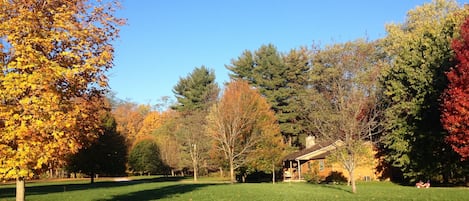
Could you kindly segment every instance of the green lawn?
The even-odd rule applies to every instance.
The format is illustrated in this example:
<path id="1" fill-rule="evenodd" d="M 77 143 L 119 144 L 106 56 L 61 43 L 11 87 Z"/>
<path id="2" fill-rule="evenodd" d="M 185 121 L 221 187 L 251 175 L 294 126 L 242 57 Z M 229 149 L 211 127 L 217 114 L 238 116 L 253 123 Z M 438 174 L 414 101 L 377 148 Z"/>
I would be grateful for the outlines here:
<path id="1" fill-rule="evenodd" d="M 365 201 L 374 200 L 433 200 L 437 201 L 444 200 L 469 200 L 469 188 L 440 188 L 434 187 L 427 189 L 418 189 L 414 187 L 405 187 L 386 182 L 359 183 L 357 187 L 359 193 L 355 194 L 350 193 L 349 187 L 340 185 L 315 185 L 304 183 L 279 183 L 275 184 L 265 183 L 236 184 L 232 185 L 212 180 L 202 179 L 198 184 L 186 179 L 175 179 L 168 180 L 161 178 L 147 178 L 136 178 L 132 181 L 123 182 L 101 181 L 91 185 L 84 181 L 51 182 L 43 183 L 27 183 L 27 201 L 64 201 L 68 200 L 72 201 L 83 200 L 103 201 L 114 200 L 130 201 L 135 200 L 139 201 L 156 200 L 182 200 L 186 201 L 209 200 L 223 201 L 236 200 L 247 200 L 270 201 L 293 200 L 298 201 L 305 200 L 361 200 Z M 15 192 L 14 185 L 0 185 L 0 201 L 7 200 L 14 200 Z"/>

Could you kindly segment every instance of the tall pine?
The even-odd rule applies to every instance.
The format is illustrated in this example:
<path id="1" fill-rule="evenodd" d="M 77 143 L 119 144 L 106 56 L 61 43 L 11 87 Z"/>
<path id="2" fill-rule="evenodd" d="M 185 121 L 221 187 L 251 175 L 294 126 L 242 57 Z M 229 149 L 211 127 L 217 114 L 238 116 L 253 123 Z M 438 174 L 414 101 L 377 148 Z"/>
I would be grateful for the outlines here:
<path id="1" fill-rule="evenodd" d="M 208 157 L 207 153 L 208 153 L 209 142 L 206 138 L 205 130 L 203 129 L 207 123 L 205 116 L 208 114 L 209 109 L 217 100 L 219 91 L 219 87 L 215 81 L 215 75 L 213 70 L 209 70 L 204 65 L 199 68 L 195 68 L 188 76 L 181 78 L 174 88 L 173 91 L 177 99 L 177 104 L 172 108 L 178 112 L 180 117 L 177 122 L 178 126 L 175 132 L 175 136 L 181 145 L 181 149 L 185 154 L 187 161 L 190 161 L 194 175 L 194 181 L 197 181 L 201 166 L 201 165 L 206 164 L 204 160 Z"/>
<path id="2" fill-rule="evenodd" d="M 218 96 L 219 91 L 219 87 L 215 81 L 215 74 L 213 70 L 210 70 L 204 66 L 195 69 L 186 77 L 180 78 L 179 82 L 174 86 L 173 91 L 177 100 L 177 104 L 172 107 L 174 110 L 182 112 L 186 112 L 198 110 L 202 110 L 206 111 L 216 100 Z"/>
<path id="3" fill-rule="evenodd" d="M 275 113 L 280 125 L 282 134 L 286 140 L 291 145 L 300 145 L 300 135 L 305 130 L 301 127 L 300 118 L 299 98 L 307 83 L 307 72 L 310 67 L 309 56 L 308 50 L 304 48 L 299 50 L 292 50 L 289 54 L 285 55 L 280 54 L 274 44 L 262 45 L 255 53 L 248 50 L 244 51 L 242 55 L 235 60 L 232 60 L 231 65 L 227 65 L 226 68 L 231 71 L 230 77 L 233 79 L 240 79 L 248 81 L 249 84 L 259 89 L 260 93 L 265 96 Z"/>

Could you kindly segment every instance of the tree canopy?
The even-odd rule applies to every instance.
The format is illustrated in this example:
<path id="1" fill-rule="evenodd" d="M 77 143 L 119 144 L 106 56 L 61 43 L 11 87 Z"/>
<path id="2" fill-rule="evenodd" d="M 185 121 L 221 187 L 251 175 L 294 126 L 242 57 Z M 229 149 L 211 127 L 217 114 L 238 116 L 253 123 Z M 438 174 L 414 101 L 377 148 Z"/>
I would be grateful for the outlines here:
<path id="1" fill-rule="evenodd" d="M 231 60 L 231 65 L 227 65 L 226 68 L 231 71 L 230 77 L 233 79 L 240 79 L 245 80 L 251 85 L 259 89 L 260 93 L 265 96 L 275 113 L 280 125 L 282 133 L 286 140 L 292 145 L 299 146 L 299 135 L 305 132 L 300 122 L 301 118 L 301 110 L 298 99 L 302 92 L 308 84 L 308 75 L 307 73 L 310 69 L 310 57 L 309 52 L 305 47 L 298 50 L 293 49 L 287 55 L 283 55 L 278 52 L 276 47 L 272 44 L 267 45 L 263 45 L 253 53 L 253 52 L 246 50 L 235 60 Z"/>
<path id="2" fill-rule="evenodd" d="M 275 118 L 274 113 L 270 110 L 270 106 L 267 102 L 256 90 L 251 88 L 246 81 L 238 80 L 228 84 L 220 101 L 213 105 L 207 118 L 209 123 L 206 130 L 213 141 L 213 148 L 219 153 L 225 156 L 230 168 L 231 181 L 235 182 L 235 170 L 248 162 L 249 157 L 263 141 L 272 139 L 275 135 L 279 133 L 279 128 Z"/>
<path id="3" fill-rule="evenodd" d="M 373 137 L 380 131 L 380 126 L 379 122 L 381 115 L 379 97 L 380 91 L 377 87 L 378 83 L 378 75 L 381 69 L 380 58 L 375 42 L 368 42 L 364 40 L 358 40 L 356 41 L 328 46 L 322 50 L 317 51 L 314 56 L 313 68 L 311 72 L 311 87 L 309 91 L 310 96 L 304 99 L 310 103 L 309 107 L 304 111 L 308 113 L 307 119 L 312 128 L 311 129 L 318 140 L 336 145 L 336 151 L 332 153 L 339 160 L 337 160 L 348 172 L 350 181 L 352 185 L 352 192 L 356 193 L 356 188 L 354 175 L 354 171 L 360 164 L 364 149 L 366 151 L 365 142 L 373 141 Z"/>
<path id="4" fill-rule="evenodd" d="M 446 140 L 451 146 L 455 152 L 459 154 L 463 160 L 469 159 L 469 18 L 466 19 L 461 28 L 460 38 L 455 39 L 452 44 L 452 47 L 456 55 L 457 65 L 446 74 L 449 81 L 449 83 L 445 91 L 442 107 L 442 113 L 441 120 L 444 127 L 448 132 Z"/>
<path id="5" fill-rule="evenodd" d="M 211 104 L 217 99 L 219 91 L 219 87 L 215 81 L 215 75 L 213 70 L 210 70 L 204 66 L 199 67 L 201 68 L 196 68 L 186 77 L 180 78 L 179 82 L 174 87 L 173 92 L 175 95 L 177 100 L 177 104 L 173 106 L 173 109 L 183 112 L 188 111 L 203 110 L 207 111 Z"/>
<path id="6" fill-rule="evenodd" d="M 204 160 L 208 157 L 207 152 L 209 148 L 209 144 L 205 134 L 205 130 L 203 129 L 207 123 L 206 118 L 209 109 L 217 100 L 220 89 L 215 81 L 215 75 L 213 70 L 209 70 L 204 65 L 199 68 L 195 68 L 187 77 L 181 78 L 174 88 L 173 91 L 178 101 L 172 108 L 179 112 L 178 124 L 178 128 L 175 135 L 180 144 L 183 152 L 182 156 L 187 156 L 188 161 L 191 161 L 194 177 L 194 181 L 197 181 L 198 175 L 200 171 L 199 168 Z"/>
<path id="7" fill-rule="evenodd" d="M 122 20 L 113 16 L 116 6 L 114 2 L 91 5 L 87 1 L 81 0 L 64 1 L 56 0 L 44 1 L 26 0 L 24 1 L 0 1 L 0 64 L 2 72 L 0 78 L 0 95 L 2 99 L 0 106 L 0 119 L 2 123 L 0 141 L 0 151 L 1 155 L 0 174 L 3 178 L 16 178 L 20 180 L 32 176 L 34 171 L 39 171 L 46 164 L 54 160 L 60 160 L 68 153 L 77 151 L 87 139 L 97 138 L 88 131 L 98 126 L 100 121 L 87 120 L 95 116 L 82 105 L 100 96 L 107 87 L 107 79 L 104 73 L 113 66 L 113 50 L 112 41 L 118 37 L 119 26 L 123 24 Z M 18 200 L 25 199 L 19 191 Z M 87 125 L 80 124 L 86 121 Z M 16 190 L 24 189 L 24 186 Z"/>
<path id="8" fill-rule="evenodd" d="M 162 160 L 160 150 L 156 142 L 152 139 L 143 139 L 140 141 L 136 142 L 135 146 L 131 150 L 129 154 L 129 167 L 133 172 L 141 174 L 150 174 L 163 173 L 166 167 Z"/>
<path id="9" fill-rule="evenodd" d="M 99 174 L 107 176 L 120 176 L 125 175 L 127 159 L 127 150 L 128 150 L 125 137 L 116 131 L 116 122 L 110 113 L 106 113 L 104 117 L 102 117 L 102 124 L 103 134 L 100 134 L 97 140 L 90 145 L 82 148 L 77 153 L 70 156 L 67 161 L 67 169 L 72 172 L 80 172 L 89 175 L 93 184 L 95 174 Z"/>
<path id="10" fill-rule="evenodd" d="M 454 55 L 450 45 L 453 38 L 458 35 L 459 25 L 464 17 L 462 10 L 455 1 L 436 0 L 418 7 L 408 12 L 406 21 L 402 24 L 391 24 L 386 26 L 388 35 L 382 39 L 383 45 L 389 64 L 382 76 L 382 87 L 384 91 L 384 99 L 388 107 L 385 113 L 385 132 L 382 143 L 385 153 L 386 161 L 393 166 L 398 168 L 403 172 L 403 176 L 409 180 L 414 180 L 420 177 L 432 178 L 442 175 L 447 181 L 457 165 L 454 154 L 444 141 L 444 131 L 440 122 L 440 97 L 447 83 L 445 74 L 454 63 Z"/>

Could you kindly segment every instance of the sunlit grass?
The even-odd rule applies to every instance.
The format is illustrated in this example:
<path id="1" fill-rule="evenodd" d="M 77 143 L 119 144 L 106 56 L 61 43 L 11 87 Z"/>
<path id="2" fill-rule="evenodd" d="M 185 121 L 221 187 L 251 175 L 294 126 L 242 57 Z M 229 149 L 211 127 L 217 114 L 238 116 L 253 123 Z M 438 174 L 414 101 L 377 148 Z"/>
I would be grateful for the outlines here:
<path id="1" fill-rule="evenodd" d="M 367 200 L 469 200 L 469 188 L 440 188 L 418 189 L 414 187 L 401 186 L 386 182 L 358 183 L 358 194 L 351 194 L 349 186 L 335 185 L 314 185 L 306 183 L 280 183 L 274 184 L 266 183 L 231 184 L 212 178 L 200 178 L 199 182 L 193 182 L 191 178 L 173 178 L 168 179 L 153 177 L 132 177 L 133 181 L 116 182 L 111 180 L 101 179 L 91 186 L 87 180 L 71 181 L 28 183 L 26 200 L 32 201 L 41 200 L 54 201 L 71 200 L 92 200 L 96 201 L 117 200 L 195 200 L 215 200 L 219 201 L 238 200 L 271 201 L 294 200 Z M 0 186 L 0 200 L 14 200 L 14 184 Z"/>

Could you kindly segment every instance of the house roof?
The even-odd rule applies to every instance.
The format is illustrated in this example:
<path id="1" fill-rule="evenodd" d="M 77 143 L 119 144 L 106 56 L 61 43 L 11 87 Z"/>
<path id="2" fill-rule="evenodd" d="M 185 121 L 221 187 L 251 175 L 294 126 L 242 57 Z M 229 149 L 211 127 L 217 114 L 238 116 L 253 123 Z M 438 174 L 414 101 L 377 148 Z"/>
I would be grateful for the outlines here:
<path id="1" fill-rule="evenodd" d="M 309 148 L 287 155 L 284 159 L 284 161 L 295 160 L 308 160 L 325 158 L 328 154 L 338 146 L 342 146 L 343 142 L 339 140 L 338 140 L 334 142 L 328 141 L 330 142 L 326 142 L 318 143 Z"/>

